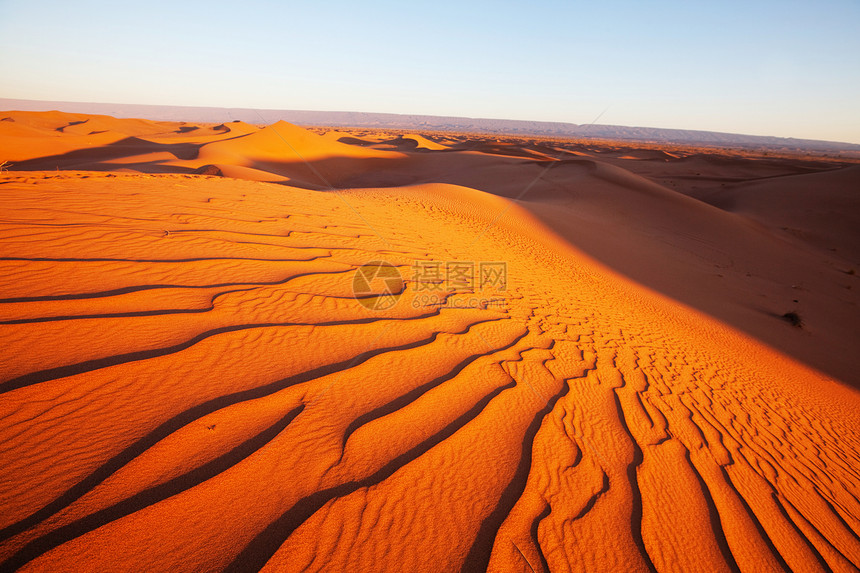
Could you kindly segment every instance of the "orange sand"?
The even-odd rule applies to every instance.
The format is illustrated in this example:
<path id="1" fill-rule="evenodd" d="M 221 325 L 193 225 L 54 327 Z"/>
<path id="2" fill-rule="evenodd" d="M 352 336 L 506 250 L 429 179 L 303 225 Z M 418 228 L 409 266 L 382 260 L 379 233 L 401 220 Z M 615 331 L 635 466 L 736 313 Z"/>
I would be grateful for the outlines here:
<path id="1" fill-rule="evenodd" d="M 52 113 L 0 112 L 0 159 L 14 163 L 0 178 L 0 337 L 5 346 L 0 365 L 0 570 L 205 571 L 215 570 L 442 571 L 856 571 L 860 565 L 860 398 L 857 365 L 857 167 L 796 158 L 761 159 L 695 150 L 652 150 L 555 141 L 519 141 L 364 132 L 318 135 L 283 122 L 264 128 L 235 123 L 199 126 Z M 413 279 L 415 261 L 506 262 L 508 283 L 458 292 L 448 282 L 428 301 L 427 284 Z M 355 273 L 364 263 L 383 260 L 396 266 L 405 280 L 392 308 L 368 309 L 386 299 L 380 280 L 358 299 L 352 295 Z M 798 328 L 779 316 L 790 309 L 804 320 Z"/>

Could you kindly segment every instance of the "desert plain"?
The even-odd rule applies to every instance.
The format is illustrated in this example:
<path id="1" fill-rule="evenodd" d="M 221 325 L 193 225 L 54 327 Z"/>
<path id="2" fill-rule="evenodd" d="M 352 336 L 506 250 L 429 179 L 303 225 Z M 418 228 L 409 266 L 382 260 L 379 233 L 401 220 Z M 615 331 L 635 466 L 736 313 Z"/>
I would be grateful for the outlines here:
<path id="1" fill-rule="evenodd" d="M 272 125 L 175 123 L 55 112 L 0 112 L 0 500 L 0 571 L 859 571 L 860 559 L 860 160 L 830 156 L 589 140 Z"/>

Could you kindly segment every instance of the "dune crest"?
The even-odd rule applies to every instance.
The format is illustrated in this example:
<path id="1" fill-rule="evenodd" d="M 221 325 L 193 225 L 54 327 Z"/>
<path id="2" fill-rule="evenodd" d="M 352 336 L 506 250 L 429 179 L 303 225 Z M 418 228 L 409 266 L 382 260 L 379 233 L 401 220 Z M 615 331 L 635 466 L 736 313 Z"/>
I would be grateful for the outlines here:
<path id="1" fill-rule="evenodd" d="M 201 158 L 226 157 L 243 161 L 247 160 L 309 161 L 338 157 L 392 157 L 392 155 L 381 151 L 361 148 L 329 140 L 290 123 L 280 121 L 240 138 L 204 145 L 200 152 Z"/>

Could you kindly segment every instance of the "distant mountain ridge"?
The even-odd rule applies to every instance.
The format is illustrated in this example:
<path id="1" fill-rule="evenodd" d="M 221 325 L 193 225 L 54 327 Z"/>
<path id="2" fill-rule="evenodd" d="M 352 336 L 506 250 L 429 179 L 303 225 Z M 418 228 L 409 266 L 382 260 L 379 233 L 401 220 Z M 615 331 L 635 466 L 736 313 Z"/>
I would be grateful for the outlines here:
<path id="1" fill-rule="evenodd" d="M 176 106 L 46 101 L 0 98 L 0 110 L 41 111 L 57 110 L 73 113 L 100 114 L 127 118 L 131 117 L 165 121 L 218 122 L 237 120 L 246 122 L 271 124 L 281 120 L 304 126 L 409 129 L 476 133 L 607 139 L 625 141 L 705 145 L 724 147 L 764 148 L 780 150 L 830 152 L 860 152 L 860 144 L 767 136 L 758 136 L 707 131 L 594 124 L 580 125 L 572 123 L 379 113 Z"/>

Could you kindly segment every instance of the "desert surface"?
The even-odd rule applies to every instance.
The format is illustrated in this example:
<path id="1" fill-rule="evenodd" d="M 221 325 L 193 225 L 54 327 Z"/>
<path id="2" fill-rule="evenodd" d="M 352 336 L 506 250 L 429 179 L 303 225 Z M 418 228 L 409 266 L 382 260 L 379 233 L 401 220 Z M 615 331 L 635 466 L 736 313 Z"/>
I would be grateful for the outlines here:
<path id="1" fill-rule="evenodd" d="M 244 123 L 192 124 L 54 112 L 4 112 L 0 122 L 0 571 L 859 571 L 860 554 L 860 162 L 844 158 L 604 141 Z"/>

